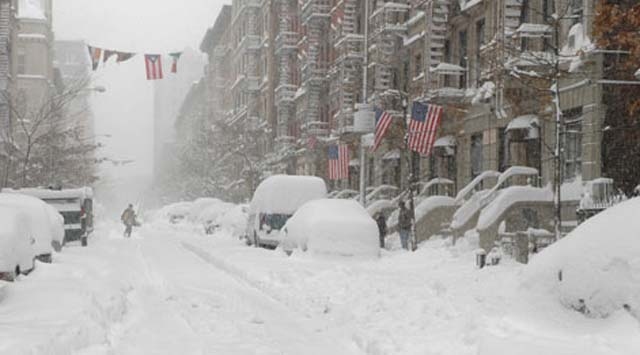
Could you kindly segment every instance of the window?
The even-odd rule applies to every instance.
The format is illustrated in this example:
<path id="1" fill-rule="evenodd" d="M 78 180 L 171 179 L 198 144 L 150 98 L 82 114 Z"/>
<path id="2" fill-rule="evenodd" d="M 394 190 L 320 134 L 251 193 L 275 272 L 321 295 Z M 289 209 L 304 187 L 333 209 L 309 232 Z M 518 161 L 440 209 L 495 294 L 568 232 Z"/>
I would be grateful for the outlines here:
<path id="1" fill-rule="evenodd" d="M 464 68 L 467 68 L 468 61 L 467 54 L 467 31 L 460 31 L 459 34 L 459 65 Z M 466 88 L 467 84 L 466 76 L 462 75 L 460 78 L 460 83 L 459 88 Z"/>
<path id="2" fill-rule="evenodd" d="M 572 180 L 582 174 L 582 137 L 583 111 L 582 107 L 571 109 L 563 112 L 565 119 L 563 146 L 564 156 L 564 180 Z"/>
<path id="3" fill-rule="evenodd" d="M 470 165 L 471 169 L 470 173 L 472 179 L 481 174 L 483 170 L 483 133 L 478 133 L 471 136 L 470 153 L 471 164 Z"/>
<path id="4" fill-rule="evenodd" d="M 444 59 L 446 63 L 450 63 L 452 62 L 451 57 L 451 44 L 449 40 L 445 40 L 444 47 Z M 444 87 L 452 87 L 451 78 L 453 77 L 450 75 L 444 75 L 444 84 L 443 82 Z"/>
<path id="5" fill-rule="evenodd" d="M 498 145 L 499 143 L 498 152 L 498 166 L 499 172 L 504 172 L 508 167 L 508 160 L 507 149 L 509 145 L 505 128 L 500 128 L 498 131 Z"/>
<path id="6" fill-rule="evenodd" d="M 26 74 L 26 55 L 24 51 L 20 51 L 18 52 L 17 69 L 17 73 L 20 74 Z"/>

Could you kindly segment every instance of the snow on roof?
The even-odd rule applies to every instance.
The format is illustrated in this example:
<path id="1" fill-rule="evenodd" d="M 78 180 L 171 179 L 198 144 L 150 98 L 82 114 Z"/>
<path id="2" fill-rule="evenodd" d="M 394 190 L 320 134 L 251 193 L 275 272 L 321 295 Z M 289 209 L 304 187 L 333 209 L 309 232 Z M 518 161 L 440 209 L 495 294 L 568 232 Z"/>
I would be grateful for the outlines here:
<path id="1" fill-rule="evenodd" d="M 395 150 L 388 151 L 382 158 L 382 160 L 399 160 L 401 156 L 401 154 L 399 150 L 397 149 L 393 149 Z"/>
<path id="2" fill-rule="evenodd" d="M 403 45 L 405 46 L 409 46 L 421 38 L 423 38 L 425 35 L 425 31 L 423 31 L 421 32 L 403 40 Z"/>
<path id="3" fill-rule="evenodd" d="M 312 176 L 274 175 L 262 181 L 256 190 L 253 196 L 250 207 L 250 213 L 263 213 L 292 214 L 303 204 L 311 200 L 325 198 L 327 194 L 326 184 L 323 179 Z"/>
<path id="4" fill-rule="evenodd" d="M 460 4 L 460 7 L 461 11 L 465 11 L 483 2 L 483 0 L 459 0 Z"/>
<path id="5" fill-rule="evenodd" d="M 477 89 L 473 98 L 472 99 L 472 103 L 475 104 L 482 102 L 480 101 L 488 100 L 492 97 L 494 96 L 496 87 L 494 82 L 488 81 L 483 83 L 481 87 Z"/>
<path id="6" fill-rule="evenodd" d="M 18 13 L 17 17 L 24 19 L 47 20 L 46 19 L 45 11 L 42 4 L 42 0 L 19 0 L 18 9 Z"/>
<path id="7" fill-rule="evenodd" d="M 360 204 L 352 200 L 330 199 L 318 199 L 304 204 L 286 224 L 282 245 L 287 250 L 298 248 L 306 251 L 313 255 L 356 256 L 379 257 L 379 250 L 378 229 L 376 223 Z"/>
<path id="8" fill-rule="evenodd" d="M 439 138 L 435 141 L 434 146 L 435 147 L 454 147 L 456 146 L 456 142 L 455 137 L 451 135 L 447 135 Z"/>
<path id="9" fill-rule="evenodd" d="M 412 26 L 425 17 L 425 12 L 423 11 L 418 11 L 415 15 L 410 18 L 405 24 L 407 26 Z"/>
<path id="10" fill-rule="evenodd" d="M 525 115 L 517 117 L 510 121 L 506 128 L 506 131 L 521 129 L 526 129 L 535 128 L 539 127 L 539 121 L 538 116 L 532 114 L 528 115 Z"/>
<path id="11" fill-rule="evenodd" d="M 563 47 L 560 53 L 563 56 L 578 56 L 579 52 L 593 50 L 594 46 L 588 36 L 582 23 L 575 23 L 570 29 L 567 36 L 567 41 Z"/>
<path id="12" fill-rule="evenodd" d="M 640 245 L 637 232 L 640 228 L 640 219 L 637 214 L 640 209 L 640 198 L 634 198 L 607 209 L 583 223 L 565 237 L 550 246 L 531 260 L 524 270 L 521 288 L 531 297 L 538 300 L 542 297 L 556 305 L 560 305 L 575 310 L 583 309 L 591 319 L 607 317 L 627 307 L 627 312 L 619 313 L 615 316 L 634 317 L 639 321 L 640 297 L 640 264 L 637 259 L 640 254 Z"/>
<path id="13" fill-rule="evenodd" d="M 82 188 L 71 189 L 55 190 L 38 188 L 34 188 L 12 189 L 6 188 L 2 189 L 2 193 L 14 193 L 23 194 L 39 198 L 44 200 L 51 199 L 68 199 L 83 198 L 81 199 L 93 198 L 93 192 L 92 188 L 88 187 L 84 187 Z"/>
<path id="14" fill-rule="evenodd" d="M 351 166 L 355 167 L 360 165 L 360 163 L 359 159 L 354 158 L 349 161 L 349 166 Z"/>
<path id="15" fill-rule="evenodd" d="M 524 38 L 536 38 L 547 37 L 551 35 L 552 31 L 552 27 L 546 24 L 527 23 L 523 23 L 516 29 L 515 33 L 517 33 L 519 37 Z"/>
<path id="16" fill-rule="evenodd" d="M 441 62 L 435 68 L 431 68 L 430 70 L 431 72 L 440 74 L 445 75 L 461 75 L 468 70 L 458 65 L 454 64 Z"/>
<path id="17" fill-rule="evenodd" d="M 485 230 L 498 221 L 498 220 L 510 207 L 519 202 L 541 202 L 552 201 L 553 197 L 553 194 L 551 190 L 546 188 L 539 188 L 528 186 L 512 186 L 505 189 L 481 211 L 478 221 L 477 228 L 479 230 Z"/>

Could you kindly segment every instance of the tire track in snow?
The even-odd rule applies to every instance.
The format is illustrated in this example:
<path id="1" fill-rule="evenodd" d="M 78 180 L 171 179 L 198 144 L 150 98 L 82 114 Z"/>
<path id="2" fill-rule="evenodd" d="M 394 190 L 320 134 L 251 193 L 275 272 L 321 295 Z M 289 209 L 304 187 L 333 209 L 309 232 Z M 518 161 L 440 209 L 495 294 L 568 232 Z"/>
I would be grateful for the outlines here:
<path id="1" fill-rule="evenodd" d="M 288 318 L 295 318 L 294 314 L 299 315 L 292 310 L 269 291 L 268 287 L 264 284 L 251 279 L 246 272 L 222 259 L 213 255 L 207 251 L 190 243 L 182 241 L 181 244 L 183 248 L 197 256 L 204 261 L 227 275 L 254 292 L 257 297 L 262 299 L 256 303 L 268 304 L 268 308 L 278 308 L 282 315 L 286 314 Z M 298 321 L 293 321 L 292 328 L 297 323 L 303 322 L 315 323 L 314 329 L 310 330 L 307 335 L 312 337 L 304 342 L 311 345 L 315 340 L 318 345 L 310 349 L 308 345 L 306 349 L 301 348 L 290 352 L 284 352 L 288 354 L 362 354 L 362 348 L 355 343 L 348 343 L 346 339 L 340 334 L 336 334 L 330 331 L 328 326 L 325 321 L 307 315 Z"/>

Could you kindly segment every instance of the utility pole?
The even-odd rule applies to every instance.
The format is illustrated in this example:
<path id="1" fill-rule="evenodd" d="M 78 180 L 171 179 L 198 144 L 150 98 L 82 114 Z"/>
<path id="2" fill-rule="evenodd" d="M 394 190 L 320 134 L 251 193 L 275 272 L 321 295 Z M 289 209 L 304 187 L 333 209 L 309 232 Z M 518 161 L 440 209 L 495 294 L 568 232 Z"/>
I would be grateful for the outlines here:
<path id="1" fill-rule="evenodd" d="M 370 110 L 367 105 L 368 97 L 367 99 L 368 91 L 367 93 L 368 83 L 368 53 L 369 11 L 369 0 L 364 0 L 364 17 L 363 60 L 363 71 L 362 94 L 362 103 L 361 110 Z M 360 166 L 359 189 L 359 200 L 362 206 L 366 206 L 366 157 L 365 136 L 368 132 L 361 132 L 360 141 Z"/>

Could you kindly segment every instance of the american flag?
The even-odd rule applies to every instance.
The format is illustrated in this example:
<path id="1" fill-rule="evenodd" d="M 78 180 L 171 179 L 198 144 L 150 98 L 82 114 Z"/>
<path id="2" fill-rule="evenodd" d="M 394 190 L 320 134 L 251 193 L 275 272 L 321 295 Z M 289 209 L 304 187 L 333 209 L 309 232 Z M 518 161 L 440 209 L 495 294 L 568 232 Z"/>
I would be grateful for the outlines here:
<path id="1" fill-rule="evenodd" d="M 163 79 L 162 64 L 160 55 L 153 55 L 145 54 L 145 61 L 147 80 L 154 80 Z"/>
<path id="2" fill-rule="evenodd" d="M 387 112 L 380 109 L 376 109 L 375 115 L 376 120 L 375 135 L 374 143 L 370 151 L 375 151 L 380 145 L 384 136 L 388 130 L 392 122 L 393 116 Z"/>
<path id="3" fill-rule="evenodd" d="M 409 123 L 408 142 L 409 149 L 426 156 L 430 155 L 434 144 L 438 128 L 439 128 L 443 112 L 443 107 L 429 104 L 424 104 L 417 102 L 413 102 L 412 115 Z"/>
<path id="4" fill-rule="evenodd" d="M 347 179 L 349 175 L 349 150 L 347 145 L 342 144 L 338 145 L 330 146 L 328 152 L 328 174 L 330 180 L 334 180 Z"/>

